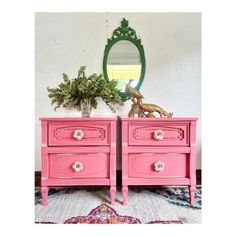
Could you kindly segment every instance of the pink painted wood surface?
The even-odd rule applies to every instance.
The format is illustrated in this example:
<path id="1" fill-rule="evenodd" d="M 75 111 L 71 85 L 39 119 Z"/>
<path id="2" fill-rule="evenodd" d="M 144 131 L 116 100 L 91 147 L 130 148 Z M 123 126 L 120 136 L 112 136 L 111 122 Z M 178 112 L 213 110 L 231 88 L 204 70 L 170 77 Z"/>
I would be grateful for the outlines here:
<path id="1" fill-rule="evenodd" d="M 127 197 L 128 193 L 128 187 L 125 185 L 123 185 L 122 188 L 123 204 L 123 205 L 127 205 L 127 202 L 128 198 L 127 200 L 128 196 Z"/>
<path id="2" fill-rule="evenodd" d="M 129 170 L 129 177 L 146 178 L 185 178 L 187 175 L 187 168 L 188 158 L 186 154 L 162 154 L 155 153 L 151 154 L 129 154 L 128 166 Z M 158 162 L 163 163 L 164 167 L 163 170 L 159 171 L 155 170 L 155 163 L 160 163 Z"/>
<path id="3" fill-rule="evenodd" d="M 101 123 L 105 121 L 108 122 L 116 122 L 117 118 L 115 117 L 91 117 L 87 118 L 77 117 L 42 117 L 38 120 L 49 122 L 52 121 L 54 123 L 60 122 L 60 123 L 65 121 L 67 122 L 74 121 L 82 123 L 85 122 L 92 122 Z"/>
<path id="4" fill-rule="evenodd" d="M 41 188 L 42 198 L 42 202 L 43 206 L 46 206 L 47 204 L 47 199 L 48 191 L 49 191 L 48 187 L 45 187 L 45 186 Z"/>
<path id="5" fill-rule="evenodd" d="M 193 204 L 194 202 L 195 195 L 196 189 L 196 187 L 191 185 L 189 187 L 190 199 L 190 203 Z"/>
<path id="6" fill-rule="evenodd" d="M 190 185 L 190 179 L 188 178 L 135 178 L 131 177 L 133 178 L 129 178 L 127 182 L 129 186 L 134 185 L 159 185 L 182 185 L 180 186 L 186 185 L 186 186 Z"/>
<path id="7" fill-rule="evenodd" d="M 199 119 L 195 117 L 180 117 L 164 118 L 133 118 L 121 117 L 120 119 L 122 122 L 127 121 L 125 122 L 131 123 L 142 122 L 142 123 L 148 120 L 148 122 L 158 122 L 156 123 L 161 124 L 163 122 L 171 122 L 169 123 L 175 122 L 173 123 L 178 122 L 179 124 L 184 123 L 190 123 L 191 121 L 195 121 L 195 122 Z"/>
<path id="8" fill-rule="evenodd" d="M 196 188 L 196 124 L 197 118 L 121 118 L 122 128 L 122 181 L 123 205 L 127 204 L 127 200 L 128 186 L 133 185 L 185 185 L 189 186 L 191 204 L 194 202 L 194 196 Z M 164 163 L 165 167 L 163 171 L 156 173 L 154 170 L 154 163 L 159 160 Z M 156 140 L 154 137 L 154 133 L 156 129 L 160 129 L 163 131 L 164 135 L 162 140 Z"/>
<path id="9" fill-rule="evenodd" d="M 110 186 L 110 179 L 108 178 L 72 178 L 58 179 L 48 178 L 50 179 L 42 180 L 45 186 L 96 186 L 101 185 L 106 186 Z"/>
<path id="10" fill-rule="evenodd" d="M 108 145 L 109 143 L 108 131 L 109 125 L 108 123 L 100 124 L 95 124 L 92 121 L 84 122 L 79 123 L 75 121 L 76 122 L 61 122 L 58 124 L 53 123 L 49 123 L 49 146 L 67 146 L 90 145 Z M 79 130 L 84 133 L 83 134 L 84 136 L 80 139 L 76 139 L 73 134 L 77 131 L 75 130 Z"/>
<path id="11" fill-rule="evenodd" d="M 180 146 L 181 147 L 175 146 L 168 146 L 163 147 L 157 146 L 152 146 L 150 149 L 150 146 L 146 145 L 148 146 L 128 146 L 127 149 L 128 153 L 169 153 L 167 152 L 174 153 L 189 153 L 191 152 L 191 148 L 190 147 L 186 147 Z"/>
<path id="12" fill-rule="evenodd" d="M 95 154 L 88 153 L 84 154 L 82 153 L 80 154 L 50 154 L 49 157 L 49 163 L 50 169 L 49 167 L 50 178 L 89 178 L 87 177 L 94 178 L 102 178 L 109 177 L 109 159 L 108 154 L 103 153 L 99 153 Z M 77 171 L 73 169 L 73 165 L 76 163 L 81 163 L 82 169 Z"/>
<path id="13" fill-rule="evenodd" d="M 144 145 L 165 146 L 188 146 L 189 144 L 189 138 L 188 134 L 189 126 L 188 124 L 178 124 L 173 123 L 163 122 L 160 124 L 156 123 L 158 122 L 138 123 L 133 124 L 129 124 L 129 145 Z M 159 140 L 155 138 L 155 131 L 159 131 L 163 132 L 163 138 Z"/>
<path id="14" fill-rule="evenodd" d="M 115 201 L 116 186 L 116 118 L 62 118 L 41 118 L 42 134 L 42 146 L 41 150 L 42 162 L 42 177 L 41 181 L 42 191 L 42 201 L 43 205 L 47 204 L 48 187 L 51 186 L 102 185 L 106 185 L 110 186 L 111 202 L 113 205 Z M 83 134 L 83 138 L 79 140 L 73 137 L 75 130 L 82 130 Z"/>
<path id="15" fill-rule="evenodd" d="M 110 131 L 111 129 L 110 136 L 110 148 L 111 146 L 110 154 L 110 164 L 109 168 L 110 172 L 110 190 L 111 204 L 114 205 L 115 203 L 116 185 L 116 123 L 112 122 L 110 125 Z"/>
<path id="16" fill-rule="evenodd" d="M 48 177 L 48 154 L 46 150 L 48 141 L 47 128 L 47 123 L 46 121 L 42 121 L 41 124 L 41 156 L 42 170 L 42 174 L 41 178 L 43 179 L 47 179 Z M 42 186 L 44 186 L 43 183 Z"/>
<path id="17" fill-rule="evenodd" d="M 109 153 L 111 149 L 110 146 L 81 146 L 77 147 L 73 146 L 69 147 L 68 146 L 62 147 L 64 146 L 60 146 L 56 147 L 47 147 L 45 148 L 45 152 L 50 153 L 77 153 L 79 151 L 81 153 L 86 153 L 89 149 L 89 153 L 100 153 L 98 152 L 105 153 Z"/>
<path id="18" fill-rule="evenodd" d="M 114 186 L 110 187 L 110 192 L 111 200 L 111 204 L 114 205 L 115 203 L 115 198 L 116 188 L 117 187 Z"/>
<path id="19" fill-rule="evenodd" d="M 122 147 L 121 146 L 122 150 L 122 189 L 123 201 L 123 205 L 125 205 L 127 204 L 128 186 L 127 188 L 128 172 L 128 123 L 126 122 L 122 122 L 121 125 L 122 131 L 121 136 L 122 134 L 122 143 L 121 141 Z"/>
<path id="20" fill-rule="evenodd" d="M 190 165 L 189 169 L 190 171 L 190 183 L 191 185 L 189 187 L 190 197 L 190 201 L 192 205 L 194 203 L 194 199 L 196 190 L 196 154 L 196 121 L 191 121 L 190 130 L 190 145 L 191 149 L 190 158 Z"/>

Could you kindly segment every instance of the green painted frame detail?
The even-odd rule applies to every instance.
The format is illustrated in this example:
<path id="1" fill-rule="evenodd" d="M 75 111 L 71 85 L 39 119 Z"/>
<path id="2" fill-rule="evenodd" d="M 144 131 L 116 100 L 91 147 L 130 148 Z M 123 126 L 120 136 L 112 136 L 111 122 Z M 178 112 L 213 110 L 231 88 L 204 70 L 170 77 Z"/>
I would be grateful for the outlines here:
<path id="1" fill-rule="evenodd" d="M 109 39 L 108 37 L 104 52 L 103 65 L 103 71 L 105 79 L 109 80 L 107 72 L 107 61 L 110 50 L 115 43 L 122 40 L 127 40 L 131 42 L 136 46 L 139 51 L 141 59 L 142 66 L 141 73 L 138 84 L 135 87 L 135 89 L 139 90 L 144 78 L 146 66 L 145 56 L 143 46 L 141 43 L 141 39 L 137 37 L 135 30 L 130 27 L 129 26 L 128 22 L 129 21 L 124 18 L 121 22 L 121 26 L 114 30 L 111 38 Z M 130 99 L 130 96 L 128 92 L 120 92 L 123 101 Z"/>

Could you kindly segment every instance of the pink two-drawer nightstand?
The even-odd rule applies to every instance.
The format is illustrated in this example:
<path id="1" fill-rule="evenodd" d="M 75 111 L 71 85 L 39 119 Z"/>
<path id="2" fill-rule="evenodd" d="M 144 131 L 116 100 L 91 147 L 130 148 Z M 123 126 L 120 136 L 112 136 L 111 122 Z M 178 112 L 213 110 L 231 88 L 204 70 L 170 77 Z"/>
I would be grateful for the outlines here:
<path id="1" fill-rule="evenodd" d="M 196 189 L 196 124 L 197 118 L 121 118 L 122 136 L 122 182 L 123 204 L 127 205 L 127 198 L 128 186 L 133 185 L 185 185 L 189 186 L 190 196 L 190 202 L 193 203 Z"/>
<path id="2" fill-rule="evenodd" d="M 113 204 L 115 203 L 116 181 L 116 118 L 41 118 L 42 134 L 42 145 L 41 149 L 42 163 L 42 176 L 41 183 L 42 201 L 43 205 L 47 204 L 48 187 L 53 186 L 66 186 L 97 185 L 105 185 L 110 186 L 111 202 Z"/>

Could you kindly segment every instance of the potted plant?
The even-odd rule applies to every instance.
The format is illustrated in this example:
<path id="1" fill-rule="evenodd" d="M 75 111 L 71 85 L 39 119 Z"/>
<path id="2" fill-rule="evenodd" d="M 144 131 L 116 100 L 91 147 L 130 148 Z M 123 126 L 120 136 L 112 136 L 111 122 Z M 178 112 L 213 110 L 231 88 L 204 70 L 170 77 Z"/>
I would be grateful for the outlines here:
<path id="1" fill-rule="evenodd" d="M 54 110 L 60 107 L 75 107 L 77 110 L 82 112 L 82 117 L 89 117 L 92 108 L 96 109 L 98 104 L 97 98 L 101 98 L 108 106 L 115 113 L 114 105 L 118 104 L 123 106 L 123 103 L 119 91 L 116 87 L 118 81 L 112 80 L 110 81 L 103 78 L 102 74 L 98 75 L 95 73 L 87 77 L 85 73 L 86 66 L 81 66 L 79 70 L 77 78 L 69 79 L 67 75 L 63 73 L 63 81 L 55 88 L 47 88 L 49 95 L 48 95 L 51 100 L 51 104 L 55 106 Z"/>

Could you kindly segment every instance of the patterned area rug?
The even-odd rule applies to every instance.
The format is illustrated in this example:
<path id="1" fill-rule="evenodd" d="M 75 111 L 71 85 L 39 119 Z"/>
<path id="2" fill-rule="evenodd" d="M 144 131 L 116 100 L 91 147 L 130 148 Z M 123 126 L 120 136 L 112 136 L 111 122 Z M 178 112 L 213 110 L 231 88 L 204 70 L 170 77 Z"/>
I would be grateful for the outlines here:
<path id="1" fill-rule="evenodd" d="M 169 202 L 177 205 L 184 206 L 197 209 L 201 209 L 201 203 L 202 205 L 201 196 L 202 194 L 200 186 L 195 193 L 195 200 L 193 205 L 192 206 L 189 202 L 189 192 L 187 188 L 173 187 L 161 187 L 156 189 L 150 190 L 151 191 L 154 193 L 155 193 L 161 197 L 165 198 Z"/>
<path id="2" fill-rule="evenodd" d="M 40 189 L 36 189 L 35 194 L 35 223 L 40 224 L 55 224 L 59 223 L 68 224 L 140 224 L 172 224 L 195 223 L 201 223 L 201 189 L 198 187 L 195 204 L 192 207 L 188 202 L 188 188 L 170 188 L 170 187 L 154 189 L 150 190 L 141 188 L 129 188 L 128 197 L 128 202 L 127 206 L 122 206 L 122 195 L 120 191 L 116 192 L 116 205 L 110 205 L 109 202 L 110 198 L 108 189 L 100 188 L 80 188 L 69 188 L 49 189 L 48 205 L 44 208 L 41 204 L 41 196 Z"/>

